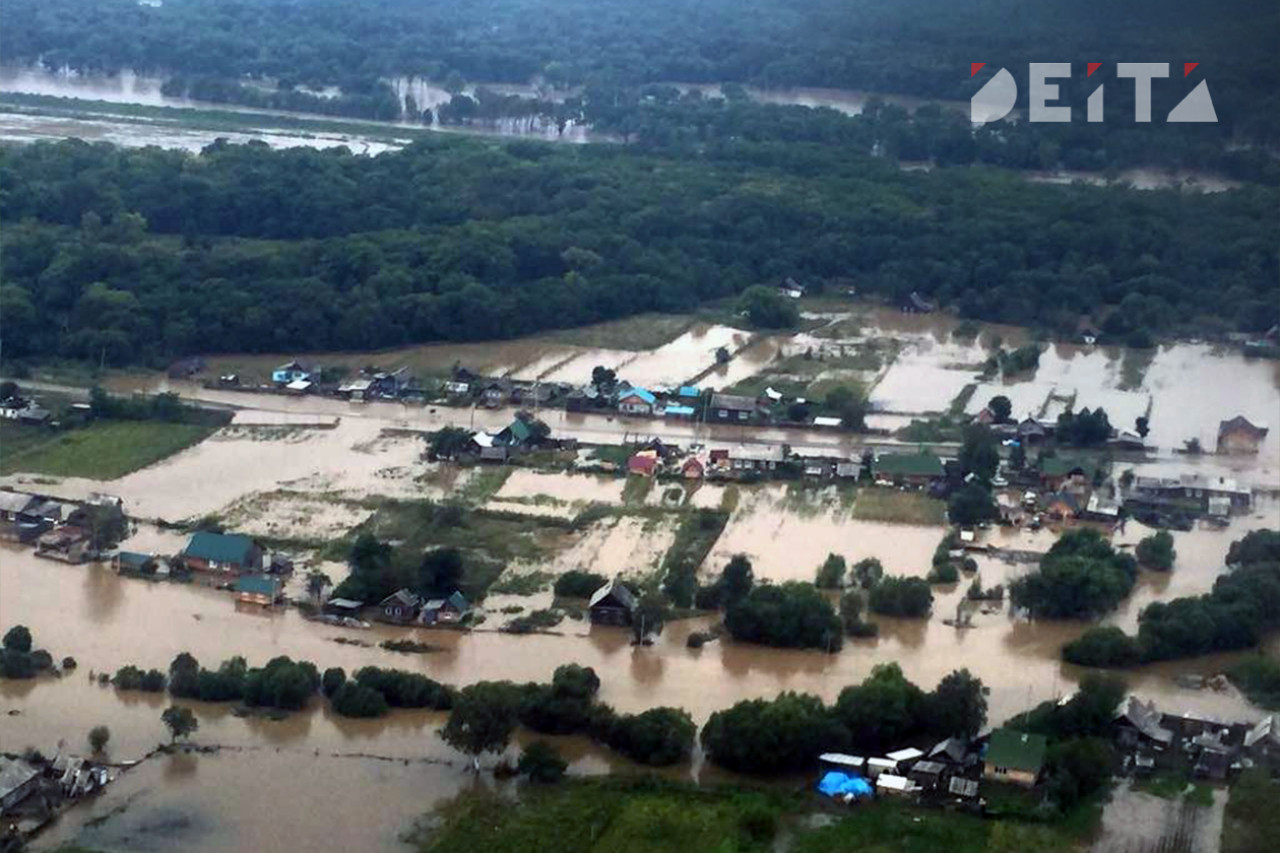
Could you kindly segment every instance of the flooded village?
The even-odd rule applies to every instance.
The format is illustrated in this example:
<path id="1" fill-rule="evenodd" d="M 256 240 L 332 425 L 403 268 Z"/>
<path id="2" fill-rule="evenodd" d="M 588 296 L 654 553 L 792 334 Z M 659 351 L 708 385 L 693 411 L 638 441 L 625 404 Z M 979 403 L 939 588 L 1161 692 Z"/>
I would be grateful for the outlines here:
<path id="1" fill-rule="evenodd" d="M 99 479 L 27 470 L 18 444 L 0 480 L 7 540 L 0 544 L 0 628 L 23 624 L 51 660 L 35 678 L 0 680 L 0 752 L 35 750 L 49 761 L 42 785 L 53 788 L 58 758 L 87 759 L 111 781 L 85 805 L 63 810 L 32 842 L 37 850 L 72 841 L 101 849 L 232 850 L 283 845 L 402 849 L 401 837 L 424 812 L 512 782 L 470 772 L 470 759 L 436 737 L 449 713 L 419 705 L 363 719 L 316 695 L 288 714 L 188 698 L 199 724 L 191 742 L 127 767 L 174 738 L 159 717 L 171 703 L 162 691 L 120 689 L 121 666 L 164 674 L 184 651 L 209 668 L 238 655 L 256 668 L 279 656 L 353 673 L 365 666 L 408 671 L 454 689 L 482 681 L 547 682 L 567 663 L 594 669 L 601 699 L 622 715 L 664 706 L 683 709 L 698 727 L 737 702 L 797 691 L 831 702 L 890 663 L 926 691 L 963 668 L 985 687 L 986 723 L 970 744 L 907 738 L 876 755 L 833 749 L 782 784 L 822 788 L 838 803 L 867 794 L 988 802 L 984 786 L 1022 772 L 1041 783 L 1045 745 L 1002 725 L 1047 703 L 1069 709 L 1090 670 L 1062 661 L 1062 648 L 1099 623 L 1133 634 L 1147 605 L 1211 592 L 1233 544 L 1254 531 L 1280 529 L 1280 436 L 1268 424 L 1280 408 L 1280 373 L 1274 360 L 1247 358 L 1244 342 L 1175 343 L 1148 350 L 1033 341 L 1024 330 L 968 324 L 914 307 L 804 301 L 803 332 L 764 334 L 698 318 L 643 317 L 557 337 L 346 355 L 212 356 L 175 363 L 167 374 L 109 373 L 101 384 L 120 399 L 169 394 L 226 420 L 194 444 L 121 476 Z M 1127 786 L 1164 770 L 1217 780 L 1272 755 L 1271 717 L 1225 676 L 1250 650 L 1152 662 L 1122 670 L 1128 693 L 1116 724 Z M 850 574 L 821 593 L 833 606 L 868 595 L 854 578 L 859 566 L 925 585 L 930 599 L 923 616 L 862 610 L 872 630 L 792 649 L 733 638 L 716 606 L 695 601 L 744 556 L 757 588 L 811 585 L 830 557 Z M 1120 555 L 1131 555 L 1158 529 L 1169 529 L 1177 556 L 1171 571 L 1142 567 L 1116 607 L 1091 619 L 1030 618 L 1006 594 L 1068 533 L 1094 530 Z M 91 405 L 86 389 L 53 374 L 16 380 L 21 396 L 5 406 L 15 428 L 45 430 Z M 361 573 L 353 545 L 385 542 L 395 562 L 437 554 L 462 555 L 452 581 L 392 587 Z M 551 736 L 575 775 L 634 774 L 640 764 L 580 732 Z M 975 484 L 963 468 L 976 424 L 994 451 L 989 510 L 958 523 L 955 495 Z M 706 752 L 706 733 L 688 760 L 653 771 L 670 780 L 744 781 Z M 1111 419 L 1103 437 L 1080 444 L 1057 433 L 1099 407 Z M 693 592 L 642 628 L 652 594 L 671 592 L 683 571 Z M 1098 849 L 1131 849 L 1107 812 Z M 85 732 L 100 724 L 111 730 L 101 755 L 85 748 Z M 1214 789 L 1206 821 L 1220 823 L 1225 791 Z M 1037 353 L 1031 366 L 1010 361 L 1016 351 Z M 536 736 L 520 728 L 509 754 Z M 282 790 L 307 807 L 280 807 Z"/>

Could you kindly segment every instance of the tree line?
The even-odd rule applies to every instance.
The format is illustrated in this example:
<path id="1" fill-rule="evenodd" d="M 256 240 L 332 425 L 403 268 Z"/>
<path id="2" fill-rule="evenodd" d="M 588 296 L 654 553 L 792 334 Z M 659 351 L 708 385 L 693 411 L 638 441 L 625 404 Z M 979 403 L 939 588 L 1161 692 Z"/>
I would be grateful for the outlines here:
<path id="1" fill-rule="evenodd" d="M 1263 330 L 1277 320 L 1277 191 L 1258 187 L 1215 195 L 1032 185 L 992 170 L 944 170 L 931 174 L 903 174 L 893 164 L 830 147 L 747 142 L 681 155 L 616 148 L 432 138 L 381 156 L 215 143 L 198 156 L 156 149 L 128 150 L 79 142 L 43 143 L 0 151 L 0 308 L 6 319 L 6 357 L 65 357 L 156 365 L 176 356 L 211 351 L 312 351 L 379 348 L 418 342 L 506 337 L 654 311 L 678 312 L 793 275 L 820 290 L 829 282 L 855 282 L 859 292 L 898 301 L 914 291 L 970 317 L 1074 332 L 1082 315 L 1110 315 L 1154 334 Z"/>
<path id="2" fill-rule="evenodd" d="M 626 0 L 479 0 L 465 4 L 395 0 L 356 3 L 351 0 L 198 0 L 144 7 L 128 0 L 10 0 L 6 5 L 6 55 L 9 62 L 34 62 L 86 71 L 131 69 L 197 75 L 231 81 L 246 77 L 274 81 L 281 90 L 338 85 L 344 93 L 364 96 L 384 78 L 411 75 L 440 79 L 522 83 L 536 77 L 551 85 L 629 85 L 674 81 L 856 89 L 965 100 L 999 66 L 1022 72 L 1030 61 L 1101 61 L 1104 80 L 1119 61 L 1185 61 L 1193 55 L 1214 83 L 1224 137 L 1276 133 L 1279 64 L 1270 36 L 1280 28 L 1277 8 L 1264 0 L 1228 0 L 1210 7 L 1188 0 L 1124 0 L 1094 10 L 1066 0 L 1046 0 L 1030 10 L 1017 0 L 864 2 L 860 0 L 706 0 L 695 5 L 676 0 L 656 0 L 639 6 Z M 1108 86 L 1107 101 L 1131 103 L 1133 86 Z M 1101 75 L 1064 84 L 1090 92 Z M 975 60 L 991 67 L 973 80 L 965 72 Z M 1171 96 L 1155 87 L 1157 110 Z"/>

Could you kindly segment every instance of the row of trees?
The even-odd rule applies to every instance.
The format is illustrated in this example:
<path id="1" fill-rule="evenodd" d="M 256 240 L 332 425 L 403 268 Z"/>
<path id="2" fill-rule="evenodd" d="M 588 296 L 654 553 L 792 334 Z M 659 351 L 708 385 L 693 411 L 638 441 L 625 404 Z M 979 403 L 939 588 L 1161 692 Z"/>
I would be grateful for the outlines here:
<path id="1" fill-rule="evenodd" d="M 1236 0 L 1211 11 L 1189 0 L 1168 1 L 1156 17 L 1141 0 L 1112 3 L 1105 12 L 1080 9 L 1066 0 L 1046 0 L 1031 17 L 1013 0 L 958 7 L 943 0 L 910 0 L 872 9 L 849 0 L 822 0 L 799 11 L 782 0 L 708 0 L 693 7 L 678 0 L 655 0 L 641 8 L 621 0 L 563 0 L 552 5 L 531 0 L 483 0 L 465 6 L 383 0 L 372 10 L 351 0 L 317 0 L 306 5 L 250 0 L 230 8 L 214 0 L 140 8 L 128 0 L 13 0 L 7 7 L 7 60 L 89 71 L 158 70 L 191 76 L 203 96 L 239 101 L 255 97 L 294 108 L 373 109 L 390 100 L 379 91 L 384 79 L 413 74 L 435 78 L 456 94 L 465 80 L 525 83 L 536 76 L 555 86 L 582 84 L 615 88 L 665 81 L 849 88 L 965 101 L 999 66 L 1021 71 L 1055 47 L 1076 60 L 1076 76 L 1062 82 L 1063 96 L 1079 106 L 1099 82 L 1108 82 L 1106 105 L 1132 129 L 1133 84 L 1114 78 L 1115 64 L 1141 54 L 1174 62 L 1193 54 L 1210 69 L 1221 123 L 1191 134 L 1180 128 L 1120 136 L 1117 146 L 1167 136 L 1189 141 L 1274 134 L 1277 62 L 1267 35 L 1279 26 L 1273 8 Z M 1161 116 L 1188 88 L 1159 80 L 1153 90 L 1155 111 Z M 342 98 L 328 98 L 296 91 L 301 86 L 341 86 Z M 275 93 L 239 84 L 245 76 L 277 81 Z M 991 67 L 973 79 L 965 73 L 973 56 L 987 57 Z M 1082 74 L 1084 53 L 1104 64 L 1097 74 Z M 1055 133 L 1049 139 L 1072 140 L 1073 134 Z M 939 134 L 908 140 L 920 144 Z"/>
<path id="2" fill-rule="evenodd" d="M 793 275 L 810 282 L 855 278 L 860 292 L 897 300 L 915 290 L 970 317 L 1074 331 L 1082 314 L 1111 312 L 1154 334 L 1264 329 L 1276 321 L 1276 190 L 1257 188 L 1220 195 L 1032 185 L 1018 178 L 974 170 L 903 174 L 894 165 L 834 148 L 745 143 L 686 154 L 433 137 L 375 159 L 342 152 L 215 144 L 198 157 L 159 149 L 125 150 L 73 141 L 37 144 L 0 151 L 0 274 L 0 308 L 6 319 L 6 355 L 155 363 L 210 349 L 268 352 L 379 348 L 424 341 L 489 339 L 655 311 L 682 311 Z M 763 325 L 785 324 L 788 305 L 752 298 L 745 307 Z M 920 218 L 921 205 L 942 213 Z"/>
<path id="3" fill-rule="evenodd" d="M 1064 660 L 1085 666 L 1118 667 L 1257 646 L 1264 632 L 1280 625 L 1280 532 L 1264 530 L 1251 532 L 1231 546 L 1226 560 L 1230 571 L 1217 578 L 1210 593 L 1153 603 L 1141 611 L 1137 636 L 1130 636 L 1114 626 L 1093 628 L 1063 648 Z"/>

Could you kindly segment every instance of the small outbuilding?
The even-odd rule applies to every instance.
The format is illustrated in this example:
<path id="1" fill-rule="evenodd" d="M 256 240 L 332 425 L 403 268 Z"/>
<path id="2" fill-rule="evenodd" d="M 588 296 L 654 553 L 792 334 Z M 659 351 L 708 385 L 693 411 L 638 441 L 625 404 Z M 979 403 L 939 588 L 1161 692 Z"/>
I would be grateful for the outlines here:
<path id="1" fill-rule="evenodd" d="M 280 593 L 277 579 L 267 575 L 243 575 L 237 578 L 235 589 L 235 594 L 237 603 L 253 604 L 263 606 L 273 606 L 280 597 Z"/>
<path id="2" fill-rule="evenodd" d="M 983 776 L 988 780 L 1015 784 L 1032 788 L 1038 781 L 1043 770 L 1048 740 L 1042 735 L 1021 732 L 1013 729 L 1001 728 L 992 732 L 984 760 Z"/>
<path id="3" fill-rule="evenodd" d="M 638 604 L 635 596 L 629 588 L 615 579 L 598 588 L 589 600 L 589 620 L 594 624 L 629 626 Z"/>

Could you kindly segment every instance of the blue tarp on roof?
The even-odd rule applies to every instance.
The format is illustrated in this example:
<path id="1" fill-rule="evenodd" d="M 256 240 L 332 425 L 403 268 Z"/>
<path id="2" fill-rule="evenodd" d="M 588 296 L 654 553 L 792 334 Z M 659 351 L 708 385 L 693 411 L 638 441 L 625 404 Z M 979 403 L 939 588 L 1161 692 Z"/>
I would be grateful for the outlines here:
<path id="1" fill-rule="evenodd" d="M 624 399 L 629 396 L 637 396 L 649 405 L 655 404 L 656 400 L 655 396 L 646 389 L 639 387 L 632 387 L 630 390 L 620 394 L 618 399 Z"/>
<path id="2" fill-rule="evenodd" d="M 861 776 L 835 771 L 831 771 L 824 774 L 817 787 L 820 792 L 830 797 L 842 797 L 846 795 L 851 795 L 856 798 L 873 796 L 873 789 L 869 782 Z"/>
<path id="3" fill-rule="evenodd" d="M 685 386 L 681 386 L 678 390 L 678 396 L 683 397 L 697 397 L 701 395 L 699 389 L 694 386 Z"/>
<path id="4" fill-rule="evenodd" d="M 692 407 L 680 405 L 668 405 L 665 409 L 665 414 L 669 416 L 677 416 L 692 417 L 696 411 Z"/>

